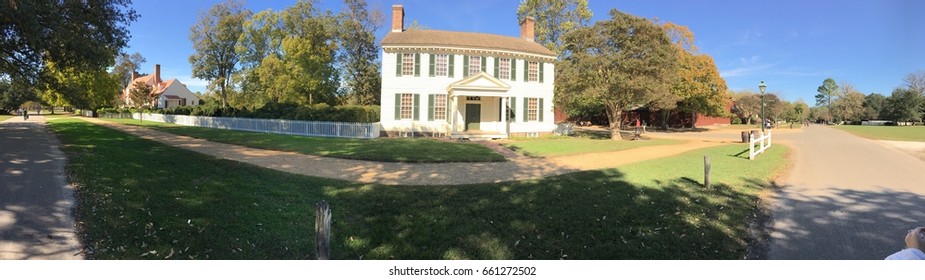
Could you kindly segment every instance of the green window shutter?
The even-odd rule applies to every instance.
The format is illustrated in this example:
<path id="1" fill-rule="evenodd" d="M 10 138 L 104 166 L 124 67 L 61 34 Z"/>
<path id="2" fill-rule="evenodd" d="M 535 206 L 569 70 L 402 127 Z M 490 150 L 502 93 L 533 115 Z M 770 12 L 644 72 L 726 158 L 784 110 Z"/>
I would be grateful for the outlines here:
<path id="1" fill-rule="evenodd" d="M 395 94 L 395 120 L 400 120 L 401 104 L 401 94 Z"/>
<path id="2" fill-rule="evenodd" d="M 510 75 L 511 81 L 516 81 L 516 71 L 517 59 L 511 59 L 511 71 Z"/>
<path id="3" fill-rule="evenodd" d="M 538 101 L 538 120 L 539 122 L 543 122 L 543 98 L 539 98 Z"/>
<path id="4" fill-rule="evenodd" d="M 403 54 L 401 53 L 397 53 L 396 55 L 397 59 L 396 64 L 396 75 L 397 77 L 401 77 L 402 75 L 402 58 Z"/>
<path id="5" fill-rule="evenodd" d="M 448 66 L 448 77 L 453 78 L 454 76 L 454 61 L 455 55 L 451 54 L 450 54 L 448 58 L 449 59 Z"/>
<path id="6" fill-rule="evenodd" d="M 451 115 L 452 110 L 450 110 L 451 101 L 448 95 L 445 95 L 446 104 L 445 111 L 445 118 L 446 120 L 450 120 L 450 113 Z"/>
<path id="7" fill-rule="evenodd" d="M 523 107 L 523 114 L 522 112 L 523 117 L 523 119 L 522 117 L 523 122 L 527 122 L 529 120 L 528 113 L 529 112 L 528 110 L 529 98 L 524 98 Z"/>
<path id="8" fill-rule="evenodd" d="M 435 94 L 429 94 L 428 103 L 428 121 L 432 121 L 434 120 L 435 108 Z"/>
<path id="9" fill-rule="evenodd" d="M 529 61 L 524 60 L 524 76 L 523 81 L 525 82 L 529 82 Z"/>
<path id="10" fill-rule="evenodd" d="M 420 75 L 420 53 L 415 53 L 414 56 L 414 64 L 415 62 L 414 69 L 414 75 L 415 77 L 419 77 Z"/>
<path id="11" fill-rule="evenodd" d="M 484 72 L 486 71 L 487 61 L 485 56 L 483 56 L 480 58 L 481 64 L 480 72 Z"/>
<path id="12" fill-rule="evenodd" d="M 429 57 L 429 75 L 430 77 L 434 77 L 435 75 L 435 56 L 434 54 L 430 54 Z"/>
<path id="13" fill-rule="evenodd" d="M 539 64 L 538 79 L 540 83 L 543 83 L 543 75 L 544 71 L 543 69 L 544 63 L 540 62 L 538 62 Z"/>
<path id="14" fill-rule="evenodd" d="M 500 61 L 498 57 L 495 57 L 494 62 L 494 76 L 495 78 L 499 77 L 499 65 Z"/>
<path id="15" fill-rule="evenodd" d="M 464 55 L 464 59 L 463 64 L 464 62 L 463 68 L 463 72 L 461 76 L 464 77 L 468 77 L 469 75 L 469 57 L 467 54 L 465 57 Z"/>
<path id="16" fill-rule="evenodd" d="M 511 97 L 509 106 L 511 110 L 509 117 L 509 122 L 516 122 L 516 97 Z"/>
<path id="17" fill-rule="evenodd" d="M 413 119 L 416 121 L 420 120 L 419 107 L 419 99 L 420 94 L 414 94 L 413 97 L 413 108 L 412 106 L 413 114 Z"/>

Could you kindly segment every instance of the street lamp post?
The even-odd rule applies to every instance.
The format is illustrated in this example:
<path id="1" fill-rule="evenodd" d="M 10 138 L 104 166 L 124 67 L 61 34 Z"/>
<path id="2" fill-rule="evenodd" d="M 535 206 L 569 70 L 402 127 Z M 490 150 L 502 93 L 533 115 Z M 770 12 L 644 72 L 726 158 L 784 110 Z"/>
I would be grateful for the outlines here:
<path id="1" fill-rule="evenodd" d="M 761 94 L 761 130 L 763 135 L 765 132 L 765 119 L 764 106 L 765 108 L 764 98 L 766 87 L 765 81 L 761 81 L 759 85 L 759 89 Z"/>

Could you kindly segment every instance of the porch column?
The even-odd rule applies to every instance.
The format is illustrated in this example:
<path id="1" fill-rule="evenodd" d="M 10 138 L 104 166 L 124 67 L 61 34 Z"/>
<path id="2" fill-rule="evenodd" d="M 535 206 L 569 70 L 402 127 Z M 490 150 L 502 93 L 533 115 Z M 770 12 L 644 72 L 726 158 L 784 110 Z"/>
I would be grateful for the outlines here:
<path id="1" fill-rule="evenodd" d="M 506 135 L 508 134 L 507 119 L 507 109 L 506 111 L 507 105 L 507 101 L 508 97 L 502 97 L 500 98 L 501 106 L 501 113 L 500 111 L 501 117 L 501 122 L 500 127 L 501 125 L 502 131 L 501 132 Z"/>
<path id="2" fill-rule="evenodd" d="M 457 132 L 457 124 L 458 106 L 459 95 L 455 95 L 453 96 L 452 109 L 449 111 L 452 112 L 452 129 L 451 127 L 452 134 L 456 134 Z"/>

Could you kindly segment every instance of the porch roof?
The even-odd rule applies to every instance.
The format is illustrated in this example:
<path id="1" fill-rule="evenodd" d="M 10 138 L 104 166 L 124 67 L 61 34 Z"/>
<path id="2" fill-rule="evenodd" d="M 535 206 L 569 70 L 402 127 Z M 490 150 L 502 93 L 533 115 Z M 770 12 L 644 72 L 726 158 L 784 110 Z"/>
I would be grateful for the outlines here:
<path id="1" fill-rule="evenodd" d="M 480 73 L 460 80 L 449 85 L 447 90 L 451 96 L 485 96 L 506 97 L 512 95 L 507 92 L 510 90 L 511 86 L 491 76 L 484 72 L 480 72 Z"/>

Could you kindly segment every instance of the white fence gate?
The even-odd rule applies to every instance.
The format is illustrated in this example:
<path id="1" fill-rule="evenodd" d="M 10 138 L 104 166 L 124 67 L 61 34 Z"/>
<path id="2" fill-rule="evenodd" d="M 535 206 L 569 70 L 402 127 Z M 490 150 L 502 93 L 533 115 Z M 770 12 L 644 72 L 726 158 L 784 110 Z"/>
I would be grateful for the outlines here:
<path id="1" fill-rule="evenodd" d="M 294 135 L 309 136 L 372 139 L 380 136 L 380 123 L 356 123 L 321 121 L 311 121 L 268 119 L 240 118 L 193 116 L 182 115 L 144 114 L 134 113 L 131 118 L 138 119 L 143 116 L 143 120 L 175 124 L 187 126 L 193 126 L 223 129 Z"/>

